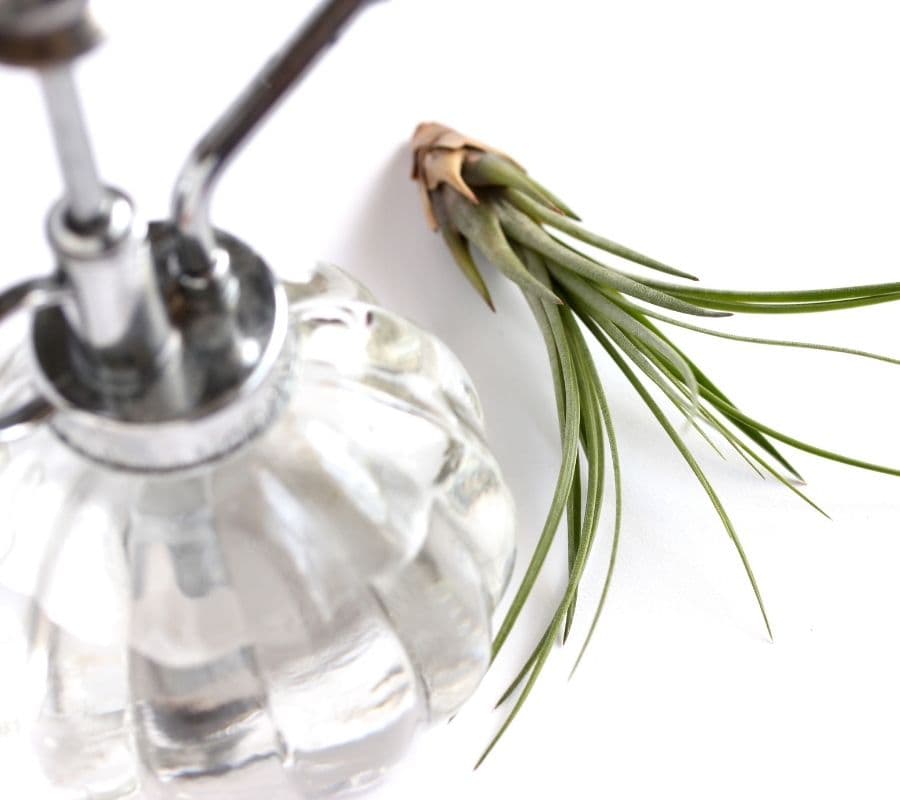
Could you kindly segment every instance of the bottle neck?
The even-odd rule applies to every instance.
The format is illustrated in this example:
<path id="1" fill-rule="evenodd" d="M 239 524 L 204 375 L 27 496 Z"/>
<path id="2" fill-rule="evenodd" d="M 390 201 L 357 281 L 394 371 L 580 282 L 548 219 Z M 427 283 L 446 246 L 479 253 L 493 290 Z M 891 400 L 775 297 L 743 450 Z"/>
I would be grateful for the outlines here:
<path id="1" fill-rule="evenodd" d="M 218 232 L 216 241 L 229 258 L 234 288 L 233 302 L 225 303 L 184 286 L 169 266 L 181 239 L 169 223 L 151 224 L 146 247 L 161 305 L 135 305 L 135 325 L 144 324 L 146 314 L 159 314 L 168 344 L 147 352 L 145 361 L 133 347 L 96 348 L 97 339 L 84 343 L 76 290 L 71 293 L 72 312 L 64 305 L 45 308 L 35 314 L 32 339 L 39 391 L 56 409 L 49 425 L 67 445 L 90 459 L 115 468 L 150 473 L 188 470 L 222 457 L 248 443 L 268 427 L 277 416 L 289 394 L 296 345 L 288 325 L 288 302 L 281 284 L 258 255 L 234 237 Z M 69 319 L 74 316 L 79 327 L 74 327 Z"/>

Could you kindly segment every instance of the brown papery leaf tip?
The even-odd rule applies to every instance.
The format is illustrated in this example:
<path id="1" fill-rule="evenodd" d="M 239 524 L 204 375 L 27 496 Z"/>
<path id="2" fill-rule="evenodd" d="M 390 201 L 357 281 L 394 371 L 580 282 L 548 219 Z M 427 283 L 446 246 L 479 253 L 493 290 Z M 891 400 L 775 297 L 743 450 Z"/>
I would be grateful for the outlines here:
<path id="1" fill-rule="evenodd" d="M 475 205 L 479 203 L 478 197 L 461 176 L 463 165 L 468 157 L 490 152 L 509 158 L 500 151 L 465 135 L 445 125 L 435 122 L 422 122 L 416 128 L 411 141 L 413 153 L 412 178 L 420 182 L 425 213 L 431 227 L 436 231 L 438 224 L 430 194 L 444 184 L 449 185 Z"/>

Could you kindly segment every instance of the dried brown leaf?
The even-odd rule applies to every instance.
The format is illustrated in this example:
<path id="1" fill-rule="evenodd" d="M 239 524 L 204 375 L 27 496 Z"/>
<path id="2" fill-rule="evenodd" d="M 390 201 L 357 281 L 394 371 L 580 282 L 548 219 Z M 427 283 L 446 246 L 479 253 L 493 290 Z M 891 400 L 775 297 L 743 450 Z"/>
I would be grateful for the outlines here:
<path id="1" fill-rule="evenodd" d="M 505 154 L 440 123 L 426 122 L 417 126 L 412 139 L 413 159 L 412 178 L 419 181 L 426 216 L 430 226 L 435 230 L 438 226 L 430 194 L 444 184 L 450 185 L 473 204 L 478 204 L 478 197 L 461 175 L 465 162 L 484 153 L 493 153 L 508 158 Z"/>

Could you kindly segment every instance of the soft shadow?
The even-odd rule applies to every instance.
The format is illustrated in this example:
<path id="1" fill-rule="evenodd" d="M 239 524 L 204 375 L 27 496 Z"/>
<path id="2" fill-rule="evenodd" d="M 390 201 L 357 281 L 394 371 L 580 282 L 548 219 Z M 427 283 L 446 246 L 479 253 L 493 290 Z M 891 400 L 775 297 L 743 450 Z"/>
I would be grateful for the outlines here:
<path id="1" fill-rule="evenodd" d="M 440 236 L 430 230 L 425 221 L 418 189 L 410 177 L 409 151 L 405 146 L 394 151 L 374 180 L 340 246 L 339 262 L 371 288 L 381 303 L 436 334 L 451 347 L 474 379 L 484 407 L 490 441 L 518 503 L 524 544 L 534 535 L 545 515 L 558 467 L 559 440 L 551 378 L 541 337 L 519 291 L 489 266 L 484 271 L 498 310 L 493 314 L 472 289 L 447 252 Z"/>
<path id="2" fill-rule="evenodd" d="M 441 237 L 427 227 L 417 186 L 411 179 L 408 148 L 398 147 L 374 179 L 340 248 L 339 262 L 371 288 L 381 303 L 441 337 L 456 353 L 476 380 L 489 417 L 508 411 L 513 397 L 516 406 L 527 407 L 532 415 L 531 425 L 543 423 L 548 416 L 544 398 L 553 398 L 548 386 L 550 378 L 539 335 L 519 291 L 487 265 L 484 272 L 499 311 L 492 313 L 468 284 L 445 248 Z M 556 440 L 555 421 L 547 428 L 551 439 Z"/>

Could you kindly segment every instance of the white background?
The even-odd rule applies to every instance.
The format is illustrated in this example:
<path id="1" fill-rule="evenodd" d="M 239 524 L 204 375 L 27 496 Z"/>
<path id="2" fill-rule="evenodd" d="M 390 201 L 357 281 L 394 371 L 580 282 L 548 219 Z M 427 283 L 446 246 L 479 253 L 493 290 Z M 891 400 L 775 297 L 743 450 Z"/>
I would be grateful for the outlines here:
<path id="1" fill-rule="evenodd" d="M 507 150 L 569 202 L 599 232 L 689 270 L 722 288 L 796 288 L 900 279 L 900 127 L 896 4 L 888 2 L 536 2 L 391 0 L 368 11 L 254 141 L 221 185 L 215 221 L 255 244 L 283 274 L 316 258 L 338 262 L 370 286 L 385 304 L 434 330 L 456 350 L 480 387 L 493 443 L 519 504 L 521 551 L 527 555 L 549 501 L 559 456 L 547 362 L 523 301 L 500 277 L 488 273 L 499 314 L 487 313 L 424 223 L 409 172 L 408 136 L 419 120 L 438 119 Z M 391 800 L 563 796 L 575 798 L 895 798 L 900 796 L 900 627 L 900 482 L 797 455 L 794 459 L 834 521 L 820 518 L 772 481 L 762 482 L 734 460 L 724 463 L 693 440 L 743 535 L 773 621 L 775 642 L 768 642 L 734 551 L 692 476 L 611 365 L 601 359 L 624 456 L 625 526 L 616 581 L 593 647 L 572 683 L 565 681 L 575 650 L 558 652 L 518 722 L 478 773 L 470 768 L 501 718 L 489 708 L 530 642 L 523 630 L 457 721 L 430 733 L 377 797 Z M 160 0 L 98 3 L 111 38 L 108 46 L 84 62 L 79 75 L 104 177 L 130 191 L 152 218 L 164 215 L 173 178 L 194 139 L 312 3 Z M 900 368 L 827 354 L 756 347 L 678 332 L 676 337 L 748 412 L 805 438 L 873 460 L 900 465 L 897 413 Z M 40 220 L 60 186 L 35 86 L 26 74 L 2 69 L 0 76 L 0 269 L 3 283 L 50 267 Z M 722 329 L 841 343 L 900 355 L 897 308 L 883 307 L 828 316 L 735 320 Z M 535 630 L 561 593 L 562 560 L 555 560 L 530 609 Z M 580 608 L 587 613 L 603 575 L 601 545 Z"/>

